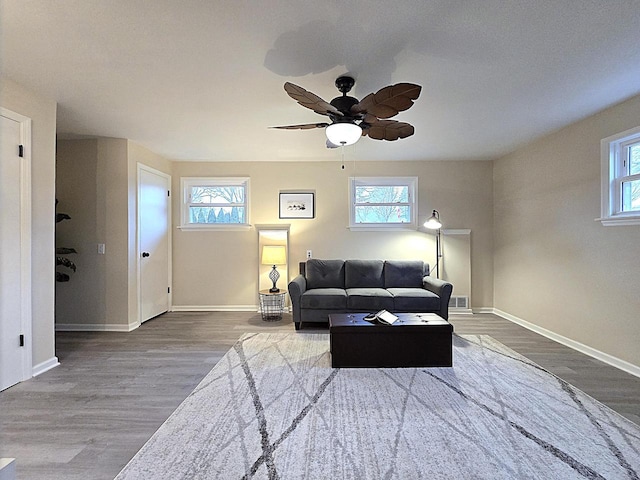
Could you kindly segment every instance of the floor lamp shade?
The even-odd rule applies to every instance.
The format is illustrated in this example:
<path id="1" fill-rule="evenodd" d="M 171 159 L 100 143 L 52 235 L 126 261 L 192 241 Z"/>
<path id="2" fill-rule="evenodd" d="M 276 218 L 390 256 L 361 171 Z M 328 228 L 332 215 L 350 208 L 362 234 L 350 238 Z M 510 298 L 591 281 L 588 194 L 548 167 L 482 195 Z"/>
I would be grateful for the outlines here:
<path id="1" fill-rule="evenodd" d="M 262 253 L 262 259 L 261 264 L 266 265 L 272 265 L 273 267 L 269 275 L 269 277 L 273 283 L 273 285 L 269 292 L 280 292 L 279 288 L 277 288 L 276 283 L 280 276 L 280 275 L 276 268 L 276 265 L 286 265 L 286 253 L 285 246 L 279 246 L 263 246 Z"/>
<path id="2" fill-rule="evenodd" d="M 439 213 L 437 210 L 433 210 L 432 216 L 424 223 L 424 227 L 433 230 L 439 230 L 442 226 L 441 221 L 440 223 Z"/>

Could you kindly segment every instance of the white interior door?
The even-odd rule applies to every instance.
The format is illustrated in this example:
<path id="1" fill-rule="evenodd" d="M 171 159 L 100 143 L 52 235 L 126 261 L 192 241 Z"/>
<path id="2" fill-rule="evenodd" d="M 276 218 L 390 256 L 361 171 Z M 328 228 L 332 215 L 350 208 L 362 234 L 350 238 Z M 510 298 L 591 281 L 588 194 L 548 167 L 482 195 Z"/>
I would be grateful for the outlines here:
<path id="1" fill-rule="evenodd" d="M 31 249 L 30 226 L 30 205 L 29 166 L 23 154 L 19 154 L 19 145 L 23 144 L 23 122 L 6 116 L 4 109 L 1 116 L 0 135 L 0 391 L 30 377 L 30 349 L 26 351 L 25 342 L 31 339 L 24 338 L 30 332 L 31 312 L 31 286 L 30 261 Z M 25 328 L 28 322 L 29 329 Z"/>
<path id="2" fill-rule="evenodd" d="M 138 221 L 139 245 L 140 299 L 140 319 L 141 323 L 169 310 L 170 300 L 170 239 L 169 235 L 170 215 L 170 177 L 163 173 L 139 164 L 138 171 Z"/>

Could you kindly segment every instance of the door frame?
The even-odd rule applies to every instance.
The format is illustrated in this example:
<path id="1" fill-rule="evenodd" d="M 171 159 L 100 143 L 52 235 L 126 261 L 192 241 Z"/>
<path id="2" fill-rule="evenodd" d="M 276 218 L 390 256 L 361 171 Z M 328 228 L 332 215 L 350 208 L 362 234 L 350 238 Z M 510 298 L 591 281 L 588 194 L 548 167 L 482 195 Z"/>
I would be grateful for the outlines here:
<path id="1" fill-rule="evenodd" d="M 32 211 L 31 192 L 32 188 L 31 179 L 31 152 L 32 148 L 31 133 L 31 119 L 27 117 L 0 106 L 0 115 L 19 123 L 20 127 L 20 143 L 23 147 L 23 153 L 20 163 L 20 226 L 21 248 L 21 283 L 20 287 L 21 295 L 20 303 L 21 307 L 21 327 L 25 340 L 21 358 L 22 366 L 22 382 L 33 377 L 33 368 L 32 305 L 32 238 L 31 223 Z"/>
<path id="2" fill-rule="evenodd" d="M 142 324 L 141 291 L 141 284 L 142 284 L 140 263 L 141 259 L 140 239 L 141 231 L 140 219 L 141 181 L 141 170 L 163 177 L 167 180 L 168 196 L 167 221 L 168 231 L 167 229 L 168 261 L 168 272 L 167 285 L 169 285 L 168 300 L 168 311 L 172 311 L 172 293 L 173 289 L 172 282 L 172 221 L 171 188 L 172 176 L 139 162 L 137 164 L 137 192 L 136 215 L 136 267 L 137 289 L 137 323 L 134 328 L 138 327 Z"/>

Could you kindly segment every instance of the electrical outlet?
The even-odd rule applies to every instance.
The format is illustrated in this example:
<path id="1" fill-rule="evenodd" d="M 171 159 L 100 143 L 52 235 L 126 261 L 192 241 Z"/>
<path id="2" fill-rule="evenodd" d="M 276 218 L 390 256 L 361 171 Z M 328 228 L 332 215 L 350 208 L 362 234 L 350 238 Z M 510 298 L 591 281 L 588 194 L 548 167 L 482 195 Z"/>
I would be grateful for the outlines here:
<path id="1" fill-rule="evenodd" d="M 306 258 L 309 259 L 313 258 L 312 257 L 312 250 L 307 250 L 306 254 Z"/>
<path id="2" fill-rule="evenodd" d="M 97 250 L 98 254 L 105 254 L 105 244 L 101 244 L 103 243 L 97 245 Z"/>

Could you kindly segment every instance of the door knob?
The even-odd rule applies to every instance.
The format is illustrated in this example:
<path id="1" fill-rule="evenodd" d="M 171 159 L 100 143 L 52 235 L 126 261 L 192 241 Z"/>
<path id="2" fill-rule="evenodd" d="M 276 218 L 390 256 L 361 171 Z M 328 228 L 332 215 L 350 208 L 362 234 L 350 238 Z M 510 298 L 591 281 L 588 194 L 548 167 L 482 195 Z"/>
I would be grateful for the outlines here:
<path id="1" fill-rule="evenodd" d="M 148 252 L 142 252 L 142 257 L 145 258 L 150 256 L 150 253 Z"/>

